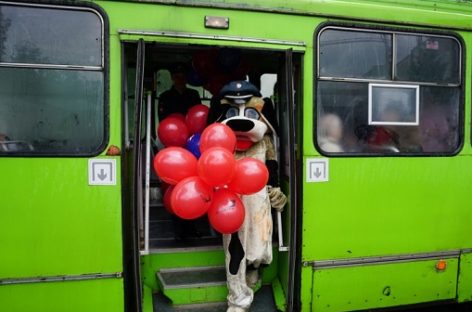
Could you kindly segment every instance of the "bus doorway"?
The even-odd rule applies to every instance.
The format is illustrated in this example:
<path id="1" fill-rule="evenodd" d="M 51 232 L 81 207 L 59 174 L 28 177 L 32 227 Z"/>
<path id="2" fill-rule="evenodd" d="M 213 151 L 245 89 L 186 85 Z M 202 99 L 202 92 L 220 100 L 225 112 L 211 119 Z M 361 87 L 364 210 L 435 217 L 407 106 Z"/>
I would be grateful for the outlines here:
<path id="1" fill-rule="evenodd" d="M 125 197 L 129 206 L 125 211 L 125 224 L 134 228 L 134 232 L 128 231 L 128 243 L 136 248 L 124 248 L 130 252 L 139 252 L 139 260 L 133 264 L 140 268 L 131 270 L 136 288 L 142 292 L 144 311 L 167 311 L 192 305 L 198 310 L 225 311 L 227 293 L 224 255 L 221 235 L 211 227 L 206 216 L 190 221 L 180 219 L 166 208 L 166 184 L 154 173 L 152 159 L 164 146 L 156 134 L 159 124 L 168 114 L 163 114 L 163 93 L 174 88 L 172 74 L 177 69 L 180 73 L 185 72 L 185 78 L 189 93 L 198 94 L 199 102 L 207 106 L 219 105 L 217 97 L 223 85 L 235 80 L 246 80 L 254 84 L 273 107 L 274 129 L 277 135 L 275 140 L 278 178 L 280 186 L 289 200 L 281 215 L 272 210 L 273 228 L 273 260 L 271 264 L 260 268 L 259 278 L 253 286 L 255 297 L 251 311 L 285 310 L 292 294 L 294 269 L 292 251 L 288 246 L 295 230 L 295 156 L 294 99 L 294 92 L 300 84 L 298 75 L 301 64 L 301 55 L 279 50 L 246 49 L 189 45 L 165 45 L 154 42 L 127 42 L 122 44 L 123 60 L 123 106 L 124 142 L 130 156 L 124 169 L 128 177 Z M 210 109 L 209 123 L 217 120 L 214 109 Z"/>

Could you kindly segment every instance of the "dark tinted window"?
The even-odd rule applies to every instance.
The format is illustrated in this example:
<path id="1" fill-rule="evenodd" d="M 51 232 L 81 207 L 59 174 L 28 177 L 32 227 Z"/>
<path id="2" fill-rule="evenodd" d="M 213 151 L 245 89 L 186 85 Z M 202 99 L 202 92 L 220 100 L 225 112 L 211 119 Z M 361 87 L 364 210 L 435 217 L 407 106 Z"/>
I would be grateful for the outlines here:
<path id="1" fill-rule="evenodd" d="M 455 38 L 442 36 L 410 34 L 397 32 L 385 32 L 358 30 L 343 30 L 327 28 L 319 34 L 319 74 L 316 92 L 317 113 L 315 135 L 318 147 L 322 152 L 332 154 L 374 154 L 453 154 L 460 146 L 461 103 L 460 56 L 460 46 Z M 381 70 L 383 64 L 393 64 L 394 59 L 396 64 L 395 71 Z M 389 59 L 381 61 L 379 51 Z M 396 46 L 396 54 L 384 50 L 392 51 Z M 387 45 L 388 40 L 392 40 L 393 45 Z M 391 38 L 386 41 L 379 38 Z M 382 50 L 380 46 L 388 47 Z"/>
<path id="2" fill-rule="evenodd" d="M 103 141 L 103 73 L 93 71 L 74 71 L 39 69 L 0 68 L 0 97 L 2 104 L 0 104 L 0 132 L 6 135 L 10 141 L 18 141 L 27 143 L 35 153 L 91 153 L 97 150 Z M 10 148 L 8 152 L 24 152 L 24 150 Z"/>
<path id="3" fill-rule="evenodd" d="M 98 66 L 102 66 L 102 21 L 94 12 L 36 7 L 12 6 L 2 5 L 0 9 L 0 61 L 11 63 L 60 64 Z"/>
<path id="4" fill-rule="evenodd" d="M 95 154 L 103 144 L 105 136 L 104 69 L 102 63 L 103 38 L 101 17 L 90 11 L 59 9 L 36 7 L 0 5 L 0 154 L 76 155 Z M 78 65 L 87 67 L 66 67 L 62 65 Z"/>
<path id="5" fill-rule="evenodd" d="M 391 57 L 392 35 L 388 34 L 367 32 L 351 31 L 329 29 L 321 32 L 319 39 L 319 76 L 334 77 L 364 78 L 375 79 L 390 79 L 391 73 Z"/>
<path id="6" fill-rule="evenodd" d="M 457 41 L 451 38 L 447 38 L 434 36 L 416 35 L 396 35 L 396 80 L 413 81 L 422 82 L 458 84 L 460 79 L 459 70 L 460 62 L 459 45 Z"/>

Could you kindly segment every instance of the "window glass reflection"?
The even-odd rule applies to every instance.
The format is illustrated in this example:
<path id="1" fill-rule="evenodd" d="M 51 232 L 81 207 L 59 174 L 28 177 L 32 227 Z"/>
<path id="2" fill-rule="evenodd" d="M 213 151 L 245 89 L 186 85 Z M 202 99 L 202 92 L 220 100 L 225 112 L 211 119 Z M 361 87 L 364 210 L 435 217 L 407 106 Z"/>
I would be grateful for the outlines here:
<path id="1" fill-rule="evenodd" d="M 102 36 L 102 27 L 100 18 L 92 12 L 85 11 L 18 6 L 1 5 L 0 10 L 0 61 L 11 63 L 48 64 L 93 66 L 101 66 Z"/>
<path id="2" fill-rule="evenodd" d="M 391 51 L 392 35 L 380 33 L 352 31 L 338 30 L 329 29 L 322 32 L 319 39 L 319 72 L 321 76 L 332 77 L 366 78 L 377 79 L 390 79 L 391 75 Z"/>
<path id="3" fill-rule="evenodd" d="M 459 84 L 459 46 L 457 42 L 451 38 L 446 38 L 433 36 L 417 35 L 396 35 L 396 80 L 412 81 L 423 82 Z"/>

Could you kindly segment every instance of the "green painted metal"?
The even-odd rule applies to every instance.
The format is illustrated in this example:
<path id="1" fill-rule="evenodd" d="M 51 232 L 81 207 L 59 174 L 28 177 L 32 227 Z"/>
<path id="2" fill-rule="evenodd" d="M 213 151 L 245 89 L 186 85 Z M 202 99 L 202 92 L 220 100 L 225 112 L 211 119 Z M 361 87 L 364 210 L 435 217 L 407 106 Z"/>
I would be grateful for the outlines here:
<path id="1" fill-rule="evenodd" d="M 396 1 L 390 0 L 340 0 L 336 1 L 310 0 L 294 0 L 290 1 L 280 0 L 259 0 L 255 2 L 236 0 L 173 0 L 172 4 L 183 6 L 242 10 L 259 12 L 278 13 L 329 17 L 376 22 L 432 26 L 454 28 L 471 29 L 469 20 L 472 9 L 471 3 L 466 1 L 444 0 L 415 0 L 411 1 L 405 0 Z M 131 2 L 145 2 L 150 4 L 169 3 L 165 0 L 127 0 Z"/>
<path id="2" fill-rule="evenodd" d="M 40 283 L 22 284 L 4 286 L 0 286 L 0 311 L 17 312 L 33 311 L 42 312 L 77 312 L 90 311 L 111 312 L 124 311 L 123 288 L 123 280 L 121 279 L 104 279 L 77 281 Z"/>
<path id="3" fill-rule="evenodd" d="M 402 305 L 455 298 L 456 292 L 456 281 L 458 266 L 458 259 L 447 259 L 447 268 L 443 271 L 437 271 L 435 267 L 437 260 L 359 266 L 314 270 L 313 291 L 314 302 L 313 311 L 349 311 L 373 308 Z"/>
<path id="4" fill-rule="evenodd" d="M 210 286 L 190 288 L 174 289 L 169 289 L 165 290 L 165 296 L 169 298 L 172 301 L 173 305 L 179 305 L 205 303 L 217 302 L 221 302 L 225 301 L 227 296 L 228 292 L 226 285 L 222 285 L 218 286 Z"/>
<path id="5" fill-rule="evenodd" d="M 48 159 L 42 158 L 16 159 L 1 159 L 0 166 L 2 173 L 2 217 L 0 221 L 0 228 L 2 263 L 0 267 L 0 278 L 22 278 L 48 276 L 122 272 L 121 202 L 120 183 L 116 186 L 88 186 L 87 158 Z M 90 307 L 79 311 L 105 311 L 104 305 L 115 300 L 113 307 L 118 308 L 118 303 L 123 301 L 123 291 L 105 280 L 98 280 L 93 284 L 74 284 L 77 282 L 65 282 L 61 284 L 41 283 L 23 288 L 35 288 L 34 293 L 44 294 L 36 299 L 35 311 L 47 311 L 57 297 L 55 291 L 62 292 L 68 290 L 83 301 L 78 307 Z M 13 311 L 15 306 L 10 300 L 15 295 L 18 300 L 26 295 L 16 286 L 1 286 L 2 297 L 6 296 L 5 300 L 0 300 L 0 310 Z M 103 297 L 99 296 L 90 296 L 89 286 L 103 293 Z M 21 307 L 25 300 L 20 300 L 17 304 Z M 56 308 L 58 312 L 68 310 Z M 119 171 L 120 158 L 117 162 Z M 108 311 L 118 311 L 116 308 Z M 99 304 L 100 299 L 104 304 Z"/>
<path id="6" fill-rule="evenodd" d="M 2 175 L 2 205 L 3 209 L 0 229 L 2 257 L 2 264 L 0 268 L 0 278 L 21 278 L 43 276 L 122 272 L 121 249 L 121 198 L 119 180 L 117 186 L 88 186 L 88 158 L 49 159 L 39 158 L 1 159 L 0 164 Z M 118 166 L 119 171 L 120 158 L 116 158 Z"/>
<path id="7" fill-rule="evenodd" d="M 51 276 L 122 272 L 122 243 L 120 157 L 115 157 L 117 165 L 117 186 L 88 186 L 88 158 L 80 157 L 58 158 L 13 158 L 1 157 L 0 162 L 1 179 L 0 179 L 2 216 L 0 220 L 0 252 L 1 256 L 0 279 L 11 278 L 32 278 Z M 20 285 L 4 285 L 0 287 L 0 311 L 123 311 L 124 300 L 123 279 L 98 279 L 93 281 L 69 281 L 58 283 L 39 283 Z M 121 146 L 120 66 L 119 55 L 120 51 L 112 45 L 118 41 L 111 39 L 110 67 L 109 110 L 109 145 Z M 105 157 L 105 149 L 99 157 Z"/>
<path id="8" fill-rule="evenodd" d="M 272 283 L 272 289 L 276 306 L 279 311 L 286 311 L 287 309 L 286 296 L 283 288 L 279 280 L 280 279 L 274 279 Z"/>
<path id="9" fill-rule="evenodd" d="M 303 215 L 305 221 L 303 236 L 311 238 L 303 243 L 303 260 L 314 260 L 348 258 L 430 252 L 467 248 L 472 246 L 472 238 L 469 234 L 472 215 L 465 200 L 469 194 L 472 181 L 472 169 L 469 165 L 471 157 L 465 156 L 458 157 L 400 158 L 387 157 L 361 158 L 330 158 L 330 181 L 326 183 L 313 183 L 304 185 L 304 199 L 305 207 Z"/>
<path id="10" fill-rule="evenodd" d="M 312 298 L 313 294 L 313 274 L 314 272 L 311 267 L 302 267 L 301 272 L 301 278 L 300 282 L 301 286 L 300 297 L 301 311 L 306 312 L 313 311 L 312 306 L 313 302 Z"/>
<path id="11" fill-rule="evenodd" d="M 472 252 L 462 253 L 460 257 L 459 276 L 458 281 L 457 300 L 460 302 L 472 301 Z"/>
<path id="12" fill-rule="evenodd" d="M 154 298 L 153 297 L 151 288 L 145 285 L 143 285 L 143 312 L 154 312 L 153 303 Z"/>
<path id="13" fill-rule="evenodd" d="M 221 250 L 199 251 L 175 252 L 167 252 L 152 254 L 141 257 L 142 264 L 141 267 L 143 281 L 145 285 L 149 287 L 154 291 L 160 290 L 156 276 L 156 272 L 162 269 L 193 267 L 208 267 L 224 265 L 224 254 L 222 248 Z"/>

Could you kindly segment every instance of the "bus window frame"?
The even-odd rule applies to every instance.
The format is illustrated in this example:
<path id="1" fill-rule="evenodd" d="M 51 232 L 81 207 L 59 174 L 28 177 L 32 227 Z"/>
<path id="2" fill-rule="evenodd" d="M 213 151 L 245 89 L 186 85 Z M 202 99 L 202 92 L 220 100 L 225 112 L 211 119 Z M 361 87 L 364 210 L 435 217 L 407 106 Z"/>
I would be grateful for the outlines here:
<path id="1" fill-rule="evenodd" d="M 465 60 L 466 50 L 465 40 L 458 33 L 446 30 L 414 28 L 404 28 L 372 24 L 340 22 L 325 22 L 320 24 L 315 28 L 314 35 L 314 44 L 315 50 L 313 54 L 314 59 L 313 66 L 313 119 L 312 140 L 315 150 L 321 155 L 327 157 L 418 157 L 449 157 L 458 155 L 462 150 L 464 146 L 465 136 L 465 80 L 466 64 Z M 396 153 L 368 152 L 345 152 L 339 153 L 327 152 L 321 149 L 318 143 L 317 133 L 318 119 L 318 111 L 317 90 L 319 81 L 344 82 L 378 83 L 385 84 L 416 84 L 420 86 L 451 87 L 459 88 L 458 129 L 458 144 L 456 149 L 451 152 L 400 152 Z M 392 50 L 394 53 L 396 48 L 395 39 L 395 35 L 399 34 L 431 36 L 447 38 L 455 40 L 459 46 L 459 84 L 443 83 L 437 83 L 397 80 L 389 80 L 334 77 L 320 76 L 319 69 L 319 46 L 320 42 L 319 37 L 323 31 L 328 29 L 332 29 L 352 31 L 382 33 L 388 33 L 392 34 Z M 395 53 L 392 54 L 392 78 L 395 78 Z"/>
<path id="2" fill-rule="evenodd" d="M 110 86 L 109 49 L 109 22 L 108 15 L 101 7 L 94 3 L 88 3 L 84 2 L 72 3 L 68 1 L 56 1 L 48 0 L 44 1 L 38 0 L 29 1 L 23 0 L 16 2 L 8 2 L 0 1 L 0 5 L 36 8 L 47 8 L 53 10 L 85 11 L 95 14 L 99 19 L 101 23 L 101 66 L 86 66 L 34 63 L 30 64 L 20 63 L 6 63 L 0 62 L 0 67 L 44 69 L 82 71 L 95 71 L 103 73 L 103 97 L 100 104 L 103 105 L 103 135 L 101 144 L 97 147 L 95 151 L 89 152 L 34 152 L 29 151 L 9 152 L 0 152 L 0 158 L 21 157 L 42 158 L 46 157 L 61 158 L 94 157 L 102 154 L 105 150 L 109 143 L 110 135 L 109 127 L 110 123 L 109 116 L 110 112 L 109 95 Z"/>

